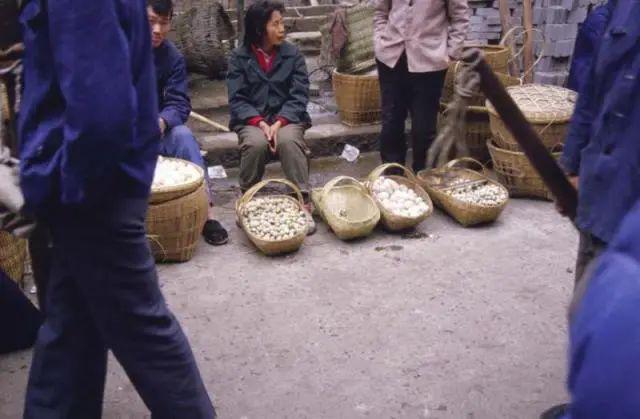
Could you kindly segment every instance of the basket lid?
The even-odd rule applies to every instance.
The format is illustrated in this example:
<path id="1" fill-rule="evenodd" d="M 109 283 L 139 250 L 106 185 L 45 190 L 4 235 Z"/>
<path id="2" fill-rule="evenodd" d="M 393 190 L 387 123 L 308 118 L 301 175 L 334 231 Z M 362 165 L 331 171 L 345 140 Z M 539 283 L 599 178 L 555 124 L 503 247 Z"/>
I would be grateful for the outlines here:
<path id="1" fill-rule="evenodd" d="M 534 123 L 565 123 L 569 121 L 574 111 L 577 95 L 573 90 L 551 85 L 527 84 L 519 86 L 511 86 L 506 89 L 512 98 L 521 110 L 528 121 Z M 495 116 L 499 115 L 491 103 L 487 100 L 486 105 L 489 112 Z"/>

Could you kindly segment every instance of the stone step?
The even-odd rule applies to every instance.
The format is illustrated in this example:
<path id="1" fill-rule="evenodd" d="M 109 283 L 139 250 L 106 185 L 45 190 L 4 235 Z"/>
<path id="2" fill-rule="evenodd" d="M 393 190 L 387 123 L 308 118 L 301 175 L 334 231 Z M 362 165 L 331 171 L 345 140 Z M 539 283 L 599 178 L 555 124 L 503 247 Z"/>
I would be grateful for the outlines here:
<path id="1" fill-rule="evenodd" d="M 326 16 L 332 13 L 339 5 L 327 4 L 329 5 L 306 6 L 294 7 L 286 7 L 284 17 L 292 17 L 315 16 Z M 235 20 L 236 14 L 236 9 L 228 9 L 226 11 L 231 18 Z"/>
<path id="2" fill-rule="evenodd" d="M 287 33 L 298 32 L 308 32 L 319 31 L 321 26 L 328 22 L 328 14 L 327 16 L 319 16 L 297 17 L 285 17 L 284 20 L 285 28 Z M 231 22 L 235 30 L 237 30 L 237 21 L 233 16 Z"/>
<path id="3" fill-rule="evenodd" d="M 361 152 L 377 150 L 377 140 L 382 126 L 378 124 L 355 127 L 350 127 L 337 123 L 317 124 L 305 132 L 305 138 L 313 157 L 335 156 L 341 154 L 346 143 L 359 148 Z M 212 134 L 197 135 L 201 148 L 206 153 L 205 157 L 209 165 L 222 165 L 228 168 L 239 166 L 240 154 L 237 135 L 233 133 L 216 133 Z"/>
<path id="4" fill-rule="evenodd" d="M 322 40 L 322 36 L 321 32 L 317 31 L 311 32 L 295 32 L 287 34 L 287 40 L 292 43 L 298 46 L 303 54 L 308 55 L 316 55 L 320 53 Z"/>

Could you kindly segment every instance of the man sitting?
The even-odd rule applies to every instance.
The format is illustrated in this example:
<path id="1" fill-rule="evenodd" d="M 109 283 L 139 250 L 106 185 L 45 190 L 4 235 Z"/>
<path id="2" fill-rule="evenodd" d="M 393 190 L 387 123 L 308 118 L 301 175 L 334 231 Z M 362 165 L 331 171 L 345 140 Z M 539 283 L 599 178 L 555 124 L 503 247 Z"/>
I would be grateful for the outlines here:
<path id="1" fill-rule="evenodd" d="M 209 199 L 209 214 L 202 233 L 206 242 L 212 245 L 222 245 L 228 241 L 228 233 L 221 224 L 213 218 L 213 206 L 209 181 L 206 166 L 197 142 L 191 131 L 185 125 L 191 111 L 190 99 L 187 93 L 187 75 L 185 59 L 172 42 L 166 39 L 167 35 L 170 30 L 173 12 L 173 5 L 172 0 L 148 0 L 147 9 L 152 35 L 152 42 L 158 87 L 159 109 L 159 123 L 162 136 L 160 154 L 167 157 L 176 157 L 196 163 L 204 169 Z"/>

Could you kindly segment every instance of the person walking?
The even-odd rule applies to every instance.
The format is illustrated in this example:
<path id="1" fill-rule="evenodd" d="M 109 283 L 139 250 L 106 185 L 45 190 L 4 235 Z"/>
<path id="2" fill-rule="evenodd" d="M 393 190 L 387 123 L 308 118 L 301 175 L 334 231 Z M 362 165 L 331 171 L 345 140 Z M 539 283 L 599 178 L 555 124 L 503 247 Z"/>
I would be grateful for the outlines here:
<path id="1" fill-rule="evenodd" d="M 436 136 L 437 117 L 446 71 L 451 61 L 460 58 L 469 20 L 469 14 L 467 0 L 434 1 L 430 0 L 370 0 L 374 13 L 374 47 L 380 84 L 382 107 L 382 129 L 379 139 L 382 162 L 392 162 L 406 165 L 407 143 L 405 136 L 405 122 L 408 114 L 411 118 L 411 143 L 413 159 L 412 168 L 416 172 L 425 168 L 427 153 Z"/>
<path id="2" fill-rule="evenodd" d="M 114 353 L 154 418 L 215 418 L 215 412 L 186 337 L 160 291 L 155 265 L 145 234 L 145 218 L 153 174 L 159 150 L 158 101 L 145 0 L 121 0 L 63 1 L 29 0 L 23 4 L 22 18 L 25 49 L 24 64 L 24 91 L 19 120 L 21 172 L 21 185 L 25 203 L 23 212 L 36 215 L 38 222 L 46 224 L 51 234 L 52 248 L 45 319 L 37 337 L 26 395 L 24 417 L 30 419 L 67 418 L 100 419 L 109 350 Z"/>

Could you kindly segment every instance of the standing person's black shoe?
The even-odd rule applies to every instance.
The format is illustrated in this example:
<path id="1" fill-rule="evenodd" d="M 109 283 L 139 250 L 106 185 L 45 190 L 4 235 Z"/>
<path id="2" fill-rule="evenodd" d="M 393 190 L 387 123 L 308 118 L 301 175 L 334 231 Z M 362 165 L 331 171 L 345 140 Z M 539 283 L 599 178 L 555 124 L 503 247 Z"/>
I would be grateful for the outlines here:
<path id="1" fill-rule="evenodd" d="M 216 246 L 226 244 L 228 241 L 228 233 L 224 227 L 216 220 L 207 220 L 203 228 L 202 234 L 205 240 L 208 244 Z"/>
<path id="2" fill-rule="evenodd" d="M 568 412 L 569 404 L 561 404 L 552 407 L 545 411 L 540 417 L 540 419 L 562 419 Z"/>

